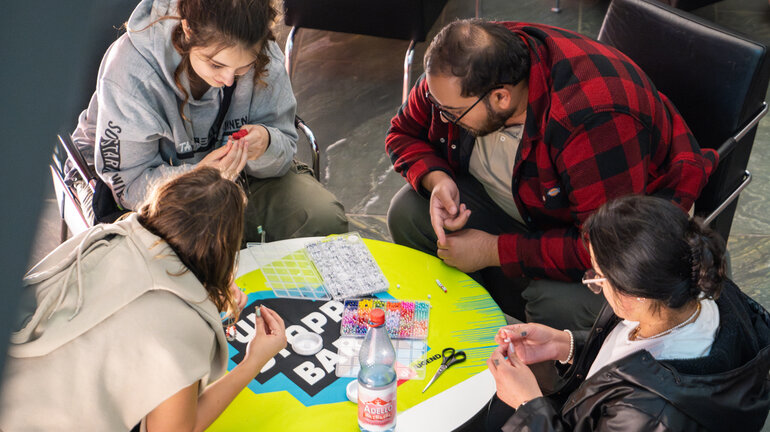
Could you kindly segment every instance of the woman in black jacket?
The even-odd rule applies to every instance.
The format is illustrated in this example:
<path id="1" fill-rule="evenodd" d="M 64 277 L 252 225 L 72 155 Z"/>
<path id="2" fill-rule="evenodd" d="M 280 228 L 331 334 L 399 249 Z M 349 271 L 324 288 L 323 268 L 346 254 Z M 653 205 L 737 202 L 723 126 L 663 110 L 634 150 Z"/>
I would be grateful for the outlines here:
<path id="1" fill-rule="evenodd" d="M 647 196 L 630 196 L 611 201 L 597 211 L 583 226 L 593 268 L 587 271 L 583 281 L 594 293 L 603 294 L 608 301 L 590 332 L 561 331 L 535 323 L 506 326 L 499 331 L 496 340 L 500 345 L 487 362 L 497 384 L 497 394 L 490 403 L 486 426 L 488 430 L 518 431 L 575 430 L 661 431 L 718 430 L 760 430 L 770 410 L 770 314 L 725 278 L 724 242 L 714 233 L 665 200 Z M 544 397 L 528 364 L 553 360 L 565 379 L 558 392 Z"/>

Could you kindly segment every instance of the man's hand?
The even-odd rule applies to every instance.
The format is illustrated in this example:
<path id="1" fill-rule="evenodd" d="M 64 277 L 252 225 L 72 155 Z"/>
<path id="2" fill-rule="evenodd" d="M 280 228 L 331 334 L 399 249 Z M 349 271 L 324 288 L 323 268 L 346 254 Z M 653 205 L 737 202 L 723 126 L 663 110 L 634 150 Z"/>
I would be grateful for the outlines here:
<path id="1" fill-rule="evenodd" d="M 452 178 L 443 171 L 434 171 L 425 176 L 422 183 L 425 188 L 431 192 L 429 208 L 431 223 L 440 245 L 446 243 L 446 235 L 443 228 L 455 231 L 463 228 L 467 222 L 471 212 L 465 205 L 459 203 L 459 191 L 456 184 Z"/>
<path id="2" fill-rule="evenodd" d="M 446 235 L 446 239 L 443 244 L 439 239 L 437 255 L 447 264 L 467 273 L 476 271 L 487 267 L 500 265 L 497 242 L 498 237 L 480 230 L 468 229 Z"/>

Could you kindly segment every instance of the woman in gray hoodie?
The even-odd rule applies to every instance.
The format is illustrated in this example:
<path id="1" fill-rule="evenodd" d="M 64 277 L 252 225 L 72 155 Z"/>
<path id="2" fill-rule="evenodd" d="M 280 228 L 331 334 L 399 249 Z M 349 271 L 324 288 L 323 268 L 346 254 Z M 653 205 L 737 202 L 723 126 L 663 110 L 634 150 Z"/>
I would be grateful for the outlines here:
<path id="1" fill-rule="evenodd" d="M 271 26 L 277 13 L 268 0 L 143 0 L 132 13 L 126 25 L 128 31 L 112 44 L 104 56 L 98 73 L 97 86 L 88 107 L 80 116 L 73 138 L 87 157 L 93 159 L 96 170 L 122 209 L 135 209 L 144 199 L 153 184 L 188 171 L 197 165 L 214 166 L 231 179 L 240 178 L 251 202 L 246 211 L 245 240 L 257 240 L 258 226 L 264 226 L 268 240 L 345 232 L 348 228 L 343 206 L 304 167 L 295 163 L 297 133 L 294 124 L 296 103 Z"/>

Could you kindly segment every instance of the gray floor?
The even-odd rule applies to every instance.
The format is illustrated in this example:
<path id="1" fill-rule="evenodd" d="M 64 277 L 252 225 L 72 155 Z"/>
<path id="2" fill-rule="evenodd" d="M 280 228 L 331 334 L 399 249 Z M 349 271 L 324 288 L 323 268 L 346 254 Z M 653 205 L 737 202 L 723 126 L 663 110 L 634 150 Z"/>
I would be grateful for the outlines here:
<path id="1" fill-rule="evenodd" d="M 385 217 L 391 197 L 405 182 L 393 170 L 383 145 L 390 118 L 394 115 L 401 102 L 402 68 L 407 42 L 380 38 L 309 30 L 302 30 L 299 35 L 293 82 L 298 101 L 298 113 L 311 125 L 322 147 L 322 181 L 344 204 L 352 223 L 351 228 L 372 238 L 389 240 Z M 753 182 L 741 197 L 728 245 L 732 260 L 733 276 L 738 285 L 770 309 L 770 199 L 770 116 L 761 122 L 749 168 L 754 176 Z M 540 22 L 567 28 L 592 36 L 597 36 L 608 0 L 562 0 L 562 13 L 550 13 L 550 0 L 481 0 L 481 16 L 489 19 Z M 724 26 L 744 33 L 750 38 L 770 46 L 770 9 L 767 0 L 725 0 L 695 11 L 698 15 Z M 49 192 L 45 198 L 45 206 L 31 261 L 35 262 L 58 244 L 59 225 L 53 192 Z M 451 0 L 428 37 L 454 18 L 473 17 L 475 8 L 473 0 Z M 426 43 L 417 46 L 414 77 L 422 72 L 421 61 Z M 278 25 L 279 42 L 282 46 L 289 29 Z"/>

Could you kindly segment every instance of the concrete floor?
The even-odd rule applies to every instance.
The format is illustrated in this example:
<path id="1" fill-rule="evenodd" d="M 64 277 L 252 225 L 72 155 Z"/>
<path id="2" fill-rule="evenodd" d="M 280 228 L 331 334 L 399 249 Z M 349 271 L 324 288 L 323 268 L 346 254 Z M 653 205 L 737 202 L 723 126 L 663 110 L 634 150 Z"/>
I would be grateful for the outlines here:
<path id="1" fill-rule="evenodd" d="M 389 39 L 302 29 L 298 36 L 293 83 L 298 102 L 298 113 L 314 130 L 323 152 L 321 167 L 322 181 L 345 206 L 351 221 L 351 229 L 372 238 L 389 240 L 385 217 L 390 199 L 405 181 L 393 170 L 383 144 L 389 122 L 401 103 L 402 70 L 404 55 L 408 42 Z M 770 117 L 766 117 L 760 125 L 749 167 L 754 176 L 753 182 L 741 196 L 728 245 L 732 261 L 732 274 L 739 287 L 770 309 L 770 164 Z M 549 10 L 553 3 L 548 0 L 481 0 L 481 16 L 488 19 L 538 22 L 568 28 L 593 37 L 597 36 L 609 1 L 605 0 L 562 0 L 562 12 L 556 15 Z M 725 0 L 695 11 L 697 15 L 744 34 L 751 38 L 770 46 L 770 9 L 767 0 Z M 48 190 L 31 261 L 35 262 L 58 245 L 59 223 L 53 191 Z M 428 37 L 429 41 L 443 25 L 456 18 L 473 17 L 476 5 L 470 0 L 450 0 Z M 421 60 L 427 43 L 419 43 L 415 55 L 414 78 L 422 72 Z M 288 30 L 284 25 L 278 25 L 279 43 L 283 46 Z"/>

